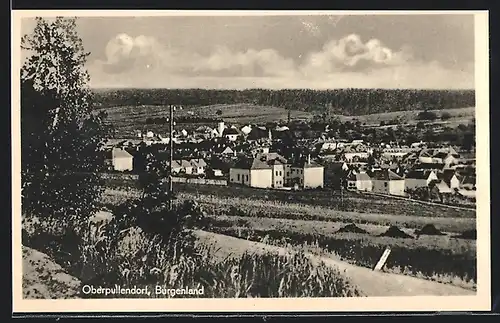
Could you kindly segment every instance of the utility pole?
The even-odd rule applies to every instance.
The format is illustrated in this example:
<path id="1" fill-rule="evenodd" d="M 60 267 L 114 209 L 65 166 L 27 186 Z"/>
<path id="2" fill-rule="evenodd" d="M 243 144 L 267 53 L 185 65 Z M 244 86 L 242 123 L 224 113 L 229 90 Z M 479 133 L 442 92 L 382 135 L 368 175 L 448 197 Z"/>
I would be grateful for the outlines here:
<path id="1" fill-rule="evenodd" d="M 168 191 L 169 197 L 169 209 L 172 210 L 173 205 L 173 180 L 172 176 L 173 166 L 173 158 L 174 146 L 173 142 L 174 132 L 174 124 L 175 126 L 174 117 L 174 111 L 175 107 L 172 105 L 169 106 L 170 112 L 169 110 L 170 114 L 169 120 L 170 124 L 169 142 L 170 148 L 169 169 L 169 193 Z"/>

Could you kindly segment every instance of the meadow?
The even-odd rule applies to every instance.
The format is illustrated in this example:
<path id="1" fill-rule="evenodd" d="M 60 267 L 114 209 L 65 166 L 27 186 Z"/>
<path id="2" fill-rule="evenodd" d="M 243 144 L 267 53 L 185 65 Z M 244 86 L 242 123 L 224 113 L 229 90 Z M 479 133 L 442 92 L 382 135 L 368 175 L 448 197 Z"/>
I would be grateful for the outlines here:
<path id="1" fill-rule="evenodd" d="M 242 186 L 217 186 L 174 183 L 174 191 L 183 194 L 189 194 L 202 196 L 208 200 L 209 198 L 226 200 L 239 199 L 270 202 L 277 205 L 294 205 L 302 209 L 311 208 L 329 209 L 346 212 L 373 213 L 400 216 L 408 216 L 418 218 L 443 218 L 466 219 L 462 222 L 472 222 L 476 215 L 475 209 L 467 210 L 452 208 L 440 205 L 433 205 L 387 197 L 383 197 L 348 191 L 344 191 L 342 195 L 337 191 L 327 189 L 321 190 L 293 191 L 284 191 L 268 189 L 259 189 Z M 107 180 L 106 187 L 116 190 L 136 190 L 140 189 L 136 180 L 114 180 Z M 451 222 L 442 219 L 436 221 Z"/>
<path id="2" fill-rule="evenodd" d="M 465 239 L 458 237 L 461 233 L 476 229 L 475 212 L 444 207 L 426 205 L 393 199 L 347 192 L 341 202 L 338 196 L 332 197 L 328 191 L 285 192 L 273 190 L 262 190 L 236 186 L 222 187 L 183 184 L 174 187 L 176 194 L 176 203 L 191 199 L 196 200 L 204 208 L 210 223 L 209 231 L 240 238 L 282 246 L 291 245 L 299 250 L 325 254 L 359 266 L 372 268 L 380 257 L 386 247 L 391 247 L 392 252 L 386 266 L 387 271 L 451 284 L 473 290 L 476 285 L 476 245 L 474 239 Z M 115 183 L 105 191 L 103 203 L 111 209 L 117 204 L 131 198 L 139 196 L 140 191 L 132 186 L 123 187 Z M 395 226 L 411 237 L 404 238 L 381 236 L 391 226 Z M 433 225 L 442 235 L 418 235 L 415 231 L 427 225 Z M 342 227 L 353 224 L 366 232 L 338 232 Z"/>
<path id="3" fill-rule="evenodd" d="M 380 236 L 388 227 L 360 225 L 356 226 L 366 232 L 342 232 L 345 227 L 353 227 L 348 223 L 335 223 L 331 225 L 319 222 L 310 223 L 296 221 L 269 219 L 260 218 L 250 219 L 239 217 L 213 217 L 211 231 L 253 241 L 258 241 L 281 246 L 294 246 L 300 250 L 329 255 L 358 266 L 373 268 L 384 251 L 388 246 L 392 249 L 384 270 L 394 273 L 399 273 L 420 278 L 451 284 L 465 288 L 474 289 L 476 285 L 476 250 L 475 241 L 458 238 L 451 234 L 435 235 L 420 235 L 417 239 L 414 230 L 402 230 L 411 236 L 407 238 Z"/>
<path id="4" fill-rule="evenodd" d="M 335 115 L 343 122 L 350 121 L 352 122 L 357 120 L 368 125 L 378 126 L 382 122 L 387 122 L 398 119 L 407 124 L 415 124 L 420 121 L 418 118 L 418 114 L 425 110 L 408 110 L 406 111 L 401 111 L 378 113 L 366 115 L 355 116 Z M 427 110 L 434 113 L 439 117 L 445 112 L 451 117 L 446 120 L 446 125 L 451 127 L 460 125 L 458 124 L 468 124 L 475 115 L 475 107 L 466 107 L 464 108 L 454 108 L 443 110 Z"/>
<path id="5" fill-rule="evenodd" d="M 222 104 L 205 106 L 187 107 L 175 111 L 175 117 L 188 117 L 193 116 L 206 118 L 221 119 L 226 123 L 243 125 L 248 124 L 264 124 L 270 122 L 285 122 L 288 118 L 288 112 L 285 108 L 248 104 Z M 108 107 L 104 109 L 108 115 L 108 120 L 115 128 L 117 135 L 133 134 L 134 129 L 142 129 L 145 127 L 153 131 L 164 133 L 169 124 L 159 125 L 146 124 L 146 119 L 151 118 L 156 118 L 169 117 L 169 106 L 157 106 L 145 105 L 143 106 L 116 106 Z M 313 116 L 311 113 L 302 111 L 291 111 L 290 120 L 310 120 Z M 215 122 L 206 124 L 197 122 L 192 124 L 186 123 L 178 123 L 178 127 L 189 129 L 196 128 L 202 125 L 206 125 L 212 127 L 216 126 Z"/>

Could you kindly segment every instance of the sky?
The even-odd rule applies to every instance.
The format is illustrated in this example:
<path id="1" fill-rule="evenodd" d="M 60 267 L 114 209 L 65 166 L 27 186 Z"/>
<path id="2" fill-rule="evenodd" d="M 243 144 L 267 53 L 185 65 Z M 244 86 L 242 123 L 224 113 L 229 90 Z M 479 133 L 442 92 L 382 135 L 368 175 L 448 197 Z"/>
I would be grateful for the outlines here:
<path id="1" fill-rule="evenodd" d="M 295 88 L 324 89 L 347 88 L 410 88 L 433 89 L 474 89 L 474 15 L 464 15 L 429 15 L 357 15 L 221 16 L 111 17 L 80 17 L 76 25 L 86 51 L 90 52 L 86 67 L 90 75 L 92 88 L 192 88 L 225 89 L 265 88 L 272 89 Z M 34 28 L 34 19 L 24 17 L 21 26 L 22 34 L 28 33 Z"/>

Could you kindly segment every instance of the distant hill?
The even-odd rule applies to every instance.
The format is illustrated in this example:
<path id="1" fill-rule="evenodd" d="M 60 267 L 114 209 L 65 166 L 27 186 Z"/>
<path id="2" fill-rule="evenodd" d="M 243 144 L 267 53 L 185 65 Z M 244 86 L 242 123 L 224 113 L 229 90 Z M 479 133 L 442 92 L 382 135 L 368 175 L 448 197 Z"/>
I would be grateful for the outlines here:
<path id="1" fill-rule="evenodd" d="M 288 118 L 288 111 L 284 108 L 255 105 L 251 104 L 218 104 L 220 105 L 202 106 L 192 106 L 183 108 L 175 111 L 175 119 L 178 126 L 182 128 L 188 129 L 205 125 L 214 127 L 220 119 L 227 123 L 243 125 L 246 124 L 264 124 L 270 122 L 285 122 Z M 132 135 L 135 130 L 150 130 L 162 133 L 168 131 L 169 106 L 162 106 L 140 105 L 138 106 L 116 106 L 102 109 L 107 112 L 108 116 L 107 120 L 113 125 L 118 135 Z M 311 119 L 313 115 L 311 113 L 302 111 L 290 111 L 290 120 L 307 120 Z"/>
<path id="2" fill-rule="evenodd" d="M 169 104 L 180 105 L 188 107 L 198 107 L 220 105 L 244 104 L 257 106 L 282 108 L 292 110 L 314 113 L 325 113 L 349 116 L 369 115 L 369 114 L 417 110 L 437 110 L 463 108 L 475 106 L 475 90 L 396 90 L 374 89 L 346 89 L 324 90 L 268 90 L 264 89 L 232 90 L 176 89 L 102 89 L 94 90 L 96 102 L 100 108 L 106 108 L 120 106 L 165 106 Z"/>

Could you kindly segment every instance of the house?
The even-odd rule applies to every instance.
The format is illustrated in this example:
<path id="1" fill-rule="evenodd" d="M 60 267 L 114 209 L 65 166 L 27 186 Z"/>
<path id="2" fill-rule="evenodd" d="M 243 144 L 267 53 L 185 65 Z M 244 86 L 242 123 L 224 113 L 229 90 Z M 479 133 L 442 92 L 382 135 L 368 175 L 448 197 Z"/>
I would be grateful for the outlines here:
<path id="1" fill-rule="evenodd" d="M 251 130 L 252 132 L 252 127 L 250 125 L 247 125 L 243 126 L 240 130 L 245 136 L 249 134 L 250 134 Z"/>
<path id="2" fill-rule="evenodd" d="M 245 157 L 240 159 L 234 166 L 230 168 L 229 181 L 232 183 L 240 184 L 260 188 L 265 188 L 282 187 L 284 183 L 286 159 L 280 155 L 275 153 L 270 153 L 268 154 L 262 154 L 258 155 L 253 158 L 249 158 Z"/>
<path id="3" fill-rule="evenodd" d="M 436 180 L 431 183 L 431 191 L 436 193 L 440 196 L 442 196 L 444 194 L 452 194 L 453 192 L 453 190 L 442 180 Z"/>
<path id="4" fill-rule="evenodd" d="M 419 162 L 425 164 L 429 164 L 434 162 L 433 158 L 433 154 L 432 150 L 424 149 L 420 151 L 418 158 Z"/>
<path id="5" fill-rule="evenodd" d="M 172 163 L 171 168 L 171 172 L 174 174 L 178 174 L 180 173 L 182 169 L 182 165 L 180 161 L 177 160 L 173 160 Z"/>
<path id="6" fill-rule="evenodd" d="M 437 152 L 432 158 L 434 163 L 441 163 L 447 165 L 457 164 L 459 160 L 460 156 L 457 154 L 452 154 L 444 152 Z"/>
<path id="7" fill-rule="evenodd" d="M 405 178 L 405 190 L 413 190 L 420 187 L 428 187 L 432 181 L 438 180 L 438 177 L 435 171 L 431 170 L 412 170 L 406 174 Z"/>
<path id="8" fill-rule="evenodd" d="M 345 161 L 349 162 L 359 160 L 366 160 L 370 155 L 372 151 L 368 148 L 361 144 L 358 144 L 354 146 L 348 145 L 343 149 L 342 154 L 345 160 Z M 336 147 L 339 147 L 338 143 Z"/>
<path id="9" fill-rule="evenodd" d="M 371 179 L 369 175 L 365 172 L 352 172 L 348 175 L 347 180 L 347 189 L 357 190 L 364 191 L 372 191 L 373 187 L 373 184 Z"/>
<path id="10" fill-rule="evenodd" d="M 311 160 L 309 155 L 307 160 L 294 163 L 290 165 L 286 168 L 287 176 L 287 184 L 295 186 L 296 184 L 302 188 L 313 188 L 324 187 L 324 166 L 321 165 Z"/>
<path id="11" fill-rule="evenodd" d="M 240 135 L 236 128 L 226 128 L 223 133 L 223 136 L 230 141 L 236 141 Z"/>
<path id="12" fill-rule="evenodd" d="M 218 154 L 225 156 L 231 156 L 231 155 L 235 156 L 236 154 L 235 150 L 228 146 L 222 146 L 224 147 L 219 147 L 214 149 L 214 151 L 217 155 Z"/>
<path id="13" fill-rule="evenodd" d="M 222 170 L 218 169 L 213 169 L 212 168 L 213 176 L 217 177 L 221 177 L 225 175 L 223 173 Z"/>
<path id="14" fill-rule="evenodd" d="M 192 168 L 192 173 L 196 175 L 204 175 L 207 164 L 203 159 L 193 159 L 190 161 Z"/>
<path id="15" fill-rule="evenodd" d="M 191 163 L 187 160 L 182 159 L 181 161 L 180 159 L 181 171 L 182 173 L 189 174 L 193 174 L 193 167 Z"/>
<path id="16" fill-rule="evenodd" d="M 107 159 L 107 165 L 116 171 L 133 171 L 133 161 L 134 159 L 132 154 L 127 151 L 123 149 L 115 147 L 108 151 L 106 159 Z"/>
<path id="17" fill-rule="evenodd" d="M 388 169 L 382 170 L 373 172 L 370 177 L 371 177 L 373 183 L 373 187 L 372 191 L 378 193 L 394 195 L 404 196 L 405 186 L 405 179 Z"/>
<path id="18" fill-rule="evenodd" d="M 460 186 L 460 181 L 456 174 L 455 170 L 444 170 L 443 172 L 438 174 L 438 178 L 446 183 L 450 189 L 455 190 L 453 189 L 458 189 Z"/>

